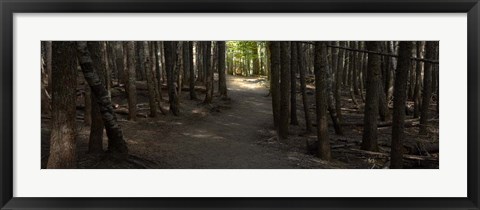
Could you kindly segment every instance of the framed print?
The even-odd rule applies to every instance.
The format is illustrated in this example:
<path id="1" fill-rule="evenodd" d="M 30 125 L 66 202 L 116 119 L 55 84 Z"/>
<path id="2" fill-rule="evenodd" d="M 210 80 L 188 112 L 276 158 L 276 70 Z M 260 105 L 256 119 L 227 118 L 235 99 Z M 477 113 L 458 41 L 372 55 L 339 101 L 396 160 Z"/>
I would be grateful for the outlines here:
<path id="1" fill-rule="evenodd" d="M 165 1 L 39 1 L 1 1 L 1 127 L 1 209 L 50 209 L 55 208 L 118 209 L 276 209 L 360 209 L 381 208 L 404 209 L 478 209 L 478 20 L 479 6 L 477 0 L 457 1 L 446 0 L 420 1 L 290 1 L 274 0 L 221 2 L 205 0 Z"/>

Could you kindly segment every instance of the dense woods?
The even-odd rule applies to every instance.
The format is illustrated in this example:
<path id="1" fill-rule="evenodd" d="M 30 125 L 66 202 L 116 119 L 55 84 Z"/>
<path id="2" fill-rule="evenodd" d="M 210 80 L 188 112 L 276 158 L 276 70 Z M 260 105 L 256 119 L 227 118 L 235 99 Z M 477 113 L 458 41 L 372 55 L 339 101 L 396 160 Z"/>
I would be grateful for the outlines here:
<path id="1" fill-rule="evenodd" d="M 41 54 L 42 95 L 42 168 L 306 168 L 438 168 L 439 148 L 439 42 L 435 41 L 87 41 L 43 41 Z"/>

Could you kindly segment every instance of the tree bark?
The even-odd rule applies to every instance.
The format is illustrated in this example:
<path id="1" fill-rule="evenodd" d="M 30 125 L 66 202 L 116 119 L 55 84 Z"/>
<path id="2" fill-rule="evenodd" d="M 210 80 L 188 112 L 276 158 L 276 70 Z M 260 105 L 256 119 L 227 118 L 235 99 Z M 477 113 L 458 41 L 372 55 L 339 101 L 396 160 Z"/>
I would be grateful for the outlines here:
<path id="1" fill-rule="evenodd" d="M 326 67 L 327 59 L 327 50 L 325 42 L 315 42 L 314 66 L 315 76 L 315 86 L 316 106 L 317 122 L 317 126 L 318 152 L 318 157 L 325 160 L 331 160 L 331 151 L 328 132 L 327 109 L 327 96 L 326 92 L 327 86 L 325 79 L 327 78 L 327 65 Z"/>
<path id="2" fill-rule="evenodd" d="M 338 118 L 336 114 L 335 106 L 334 102 L 335 102 L 333 87 L 333 77 L 332 70 L 331 66 L 327 65 L 325 83 L 326 81 L 327 87 L 326 91 L 327 97 L 327 109 L 329 113 L 334 126 L 335 132 L 335 133 L 339 135 L 343 135 L 343 132 Z"/>
<path id="3" fill-rule="evenodd" d="M 420 134 L 426 134 L 427 132 L 428 121 L 429 115 L 429 109 L 432 92 L 432 72 L 433 66 L 430 62 L 425 64 L 424 74 L 424 78 L 423 82 L 424 86 L 423 89 L 423 93 L 422 108 L 420 118 Z M 434 59 L 435 57 L 435 49 L 438 42 L 431 41 L 427 41 L 426 44 L 426 58 L 429 59 Z"/>
<path id="4" fill-rule="evenodd" d="M 76 67 L 77 67 L 75 55 L 75 42 L 70 42 L 56 41 L 52 43 L 52 86 L 52 130 L 50 138 L 50 153 L 47 164 L 47 168 L 51 169 L 56 168 L 61 168 L 63 169 L 76 167 L 76 141 L 75 137 L 76 133 L 76 79 L 77 75 Z"/>
<path id="5" fill-rule="evenodd" d="M 340 123 L 344 122 L 343 121 L 341 110 L 341 92 L 342 82 L 345 60 L 345 51 L 343 50 L 339 50 L 338 56 L 337 67 L 336 75 L 335 92 L 335 109 L 337 114 L 337 118 L 338 118 Z M 338 43 L 343 47 L 345 46 L 345 42 L 341 41 L 343 42 Z"/>
<path id="6" fill-rule="evenodd" d="M 152 59 L 151 59 L 149 42 L 145 41 L 144 41 L 140 44 L 143 44 L 143 48 L 144 52 L 143 61 L 145 69 L 145 74 L 147 82 L 147 86 L 149 99 L 149 103 L 150 111 L 149 116 L 154 118 L 157 117 L 157 111 L 155 87 L 154 78 L 155 78 L 154 71 L 154 63 Z"/>
<path id="7" fill-rule="evenodd" d="M 291 66 L 290 61 L 290 52 L 291 54 L 290 46 L 290 42 L 284 41 L 280 43 L 281 48 L 280 57 L 281 64 L 280 89 L 280 107 L 279 130 L 279 137 L 283 140 L 288 138 L 289 120 L 290 97 L 291 75 L 290 71 Z"/>
<path id="8" fill-rule="evenodd" d="M 206 95 L 204 101 L 205 104 L 209 104 L 212 102 L 213 96 L 211 90 L 212 92 L 213 84 L 213 71 L 211 63 L 211 43 L 210 41 L 206 41 L 205 43 L 204 41 L 205 50 L 204 48 L 204 53 L 205 59 L 204 57 L 205 64 L 204 64 L 206 72 L 205 70 L 205 74 L 206 73 L 205 77 L 206 81 L 205 85 L 206 89 Z"/>
<path id="9" fill-rule="evenodd" d="M 129 42 L 124 42 L 124 65 L 123 65 L 125 70 L 124 71 L 126 74 L 126 88 L 128 103 L 128 107 L 129 111 L 128 118 L 129 120 L 136 121 L 137 110 L 136 107 L 137 102 L 136 89 L 135 83 L 136 81 L 136 77 L 135 54 L 135 42 L 131 41 L 127 41 Z"/>
<path id="10" fill-rule="evenodd" d="M 415 118 L 419 117 L 420 113 L 420 109 L 421 99 L 420 95 L 421 83 L 421 75 L 424 68 L 424 62 L 416 62 L 416 76 L 415 80 L 414 97 L 413 95 L 414 101 L 414 118 Z M 425 42 L 421 41 L 417 41 L 417 53 L 416 57 L 419 58 L 423 58 L 423 54 L 424 50 Z"/>
<path id="11" fill-rule="evenodd" d="M 225 99 L 226 98 L 228 97 L 227 94 L 226 73 L 225 75 L 225 52 L 226 48 L 225 41 L 219 41 L 218 43 L 217 41 L 218 49 L 218 69 L 219 81 L 219 85 L 218 83 L 220 97 Z"/>
<path id="12" fill-rule="evenodd" d="M 175 72 L 176 85 L 177 89 L 177 95 L 181 97 L 181 93 L 183 85 L 182 81 L 183 81 L 182 77 L 183 73 L 183 48 L 184 42 L 182 41 L 178 41 L 177 44 L 176 54 L 177 56 L 175 68 L 174 72 Z"/>
<path id="13" fill-rule="evenodd" d="M 193 63 L 193 57 L 194 59 L 193 50 L 193 41 L 190 41 L 188 45 L 188 48 L 183 48 L 188 50 L 188 55 L 187 55 L 189 62 L 188 66 L 190 72 L 189 81 L 189 87 L 190 99 L 192 100 L 196 100 L 197 98 L 197 96 L 195 90 L 195 71 Z M 198 63 L 198 60 L 197 61 Z"/>
<path id="14" fill-rule="evenodd" d="M 374 54 L 370 54 L 368 58 L 367 86 L 366 95 L 365 111 L 364 118 L 364 128 L 361 148 L 364 150 L 373 151 L 378 151 L 377 134 L 377 119 L 379 111 L 378 110 L 378 99 L 379 95 L 378 92 L 380 91 L 379 87 L 381 67 L 380 56 Z M 367 50 L 372 51 L 378 51 L 380 46 L 380 42 L 374 41 L 367 41 Z"/>
<path id="15" fill-rule="evenodd" d="M 403 168 L 403 141 L 405 137 L 404 129 L 405 119 L 405 108 L 407 96 L 407 87 L 408 73 L 412 66 L 410 58 L 412 51 L 413 46 L 411 42 L 405 41 L 401 41 L 399 49 L 399 56 L 397 70 L 395 75 L 394 92 L 394 96 L 393 100 L 394 102 L 392 126 L 392 132 L 391 155 L 391 163 L 390 168 Z"/>
<path id="16" fill-rule="evenodd" d="M 115 66 L 117 70 L 117 74 L 118 84 L 126 84 L 126 82 L 128 79 L 126 75 L 127 75 L 127 72 L 123 71 L 127 68 L 125 67 L 124 66 L 124 58 L 126 55 L 126 53 L 123 48 L 123 43 L 119 41 L 115 42 L 114 41 L 113 49 Z"/>
<path id="17" fill-rule="evenodd" d="M 308 100 L 306 92 L 306 82 L 305 75 L 307 70 L 305 66 L 305 61 L 304 52 L 301 44 L 299 43 L 297 47 L 298 63 L 300 75 L 300 85 L 302 96 L 303 107 L 304 111 L 304 115 L 306 126 L 306 132 L 309 133 L 312 131 L 312 125 L 310 117 L 309 109 Z"/>
<path id="18" fill-rule="evenodd" d="M 279 84 L 281 67 L 280 60 L 281 55 L 280 50 L 280 42 L 272 41 L 270 41 L 269 44 L 271 60 L 271 71 L 270 89 L 272 97 L 272 103 L 273 117 L 274 125 L 277 130 L 278 134 L 279 133 L 280 111 L 280 82 Z"/>
<path id="19" fill-rule="evenodd" d="M 296 78 L 296 74 L 298 71 L 298 65 L 297 46 L 298 46 L 297 42 L 291 42 L 291 88 L 290 101 L 291 105 L 290 112 L 290 124 L 294 125 L 298 125 L 297 110 L 297 99 L 296 95 L 297 91 L 296 86 L 297 88 Z"/>
<path id="20" fill-rule="evenodd" d="M 91 99 L 90 98 L 91 106 L 91 118 L 90 116 L 91 121 L 89 141 L 89 146 L 88 153 L 98 153 L 103 152 L 103 136 L 104 126 L 102 117 L 100 113 L 100 108 L 95 96 L 95 95 L 90 93 Z M 99 77 L 101 83 L 105 88 L 105 77 L 103 77 L 105 70 L 103 64 L 105 58 L 102 52 L 102 43 L 98 41 L 94 41 L 90 42 L 87 42 L 88 52 L 89 50 L 92 60 L 93 68 L 95 72 Z"/>
<path id="21" fill-rule="evenodd" d="M 101 82 L 99 77 L 95 71 L 92 59 L 90 53 L 87 48 L 87 42 L 77 42 L 77 53 L 78 59 L 86 80 L 90 86 L 92 92 L 95 96 L 100 108 L 100 112 L 105 126 L 108 139 L 108 151 L 117 156 L 121 158 L 126 158 L 128 153 L 127 145 L 123 137 L 122 131 L 117 121 L 115 113 L 114 113 L 112 104 L 109 97 L 106 89 Z"/>
<path id="22" fill-rule="evenodd" d="M 179 103 L 177 94 L 177 90 L 175 86 L 174 68 L 176 59 L 176 42 L 170 41 L 166 41 L 165 43 L 164 41 L 165 62 L 167 78 L 167 82 L 169 99 L 170 107 L 170 111 L 173 115 L 178 116 L 179 114 Z"/>

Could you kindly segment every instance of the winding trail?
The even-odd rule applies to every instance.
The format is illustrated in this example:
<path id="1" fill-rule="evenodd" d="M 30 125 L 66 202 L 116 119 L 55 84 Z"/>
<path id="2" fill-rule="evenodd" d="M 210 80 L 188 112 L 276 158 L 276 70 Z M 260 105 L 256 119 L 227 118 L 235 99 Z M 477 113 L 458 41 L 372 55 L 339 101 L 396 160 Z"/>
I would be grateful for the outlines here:
<path id="1" fill-rule="evenodd" d="M 221 110 L 217 113 L 213 113 L 195 120 L 186 120 L 180 117 L 171 130 L 158 135 L 163 137 L 153 142 L 144 143 L 150 147 L 142 149 L 150 150 L 149 155 L 154 155 L 148 159 L 155 159 L 161 168 L 179 168 L 192 169 L 197 168 L 220 169 L 236 169 L 247 168 L 252 169 L 275 168 L 295 168 L 296 164 L 289 159 L 285 153 L 275 148 L 261 145 L 257 142 L 266 128 L 271 127 L 272 114 L 270 97 L 266 97 L 268 90 L 261 85 L 261 81 L 257 78 L 250 78 L 231 76 L 227 77 L 228 94 L 231 99 L 229 103 L 231 108 Z M 146 154 L 137 154 L 143 156 Z"/>

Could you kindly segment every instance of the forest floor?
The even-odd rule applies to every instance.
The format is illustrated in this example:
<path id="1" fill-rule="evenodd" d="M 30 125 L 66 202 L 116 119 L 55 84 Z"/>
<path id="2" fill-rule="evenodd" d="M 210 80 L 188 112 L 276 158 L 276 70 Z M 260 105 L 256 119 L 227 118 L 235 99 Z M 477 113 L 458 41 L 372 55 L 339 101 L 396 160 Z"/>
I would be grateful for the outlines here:
<path id="1" fill-rule="evenodd" d="M 362 134 L 363 111 L 352 103 L 348 92 L 342 93 L 342 111 L 344 115 L 344 135 L 336 135 L 333 128 L 329 125 L 333 160 L 329 162 L 322 160 L 309 153 L 309 142 L 315 142 L 316 138 L 315 126 L 312 133 L 305 133 L 304 118 L 299 93 L 297 98 L 299 125 L 290 125 L 288 140 L 279 141 L 273 127 L 271 97 L 268 96 L 267 81 L 265 77 L 251 77 L 227 76 L 228 100 L 215 96 L 212 104 L 206 105 L 202 103 L 204 94 L 197 90 L 198 100 L 189 100 L 188 90 L 180 93 L 180 116 L 166 115 L 159 114 L 158 118 L 147 118 L 148 111 L 147 106 L 147 91 L 139 87 L 138 100 L 140 113 L 137 121 L 127 121 L 125 115 L 117 115 L 129 150 L 129 158 L 125 161 L 118 161 L 105 154 L 87 154 L 88 145 L 89 127 L 83 123 L 83 109 L 77 111 L 78 126 L 77 143 L 78 168 L 152 168 L 175 169 L 280 169 L 303 168 L 388 168 L 389 145 L 391 134 L 391 125 L 378 128 L 380 152 L 375 153 L 359 150 Z M 418 135 L 418 126 L 406 126 L 406 152 L 410 154 L 406 161 L 408 168 L 438 168 L 438 120 L 434 122 L 429 134 L 424 136 Z M 48 158 L 49 136 L 49 119 L 42 117 L 42 167 L 44 169 Z M 308 89 L 311 119 L 315 119 L 315 106 L 313 85 Z M 116 93 L 112 89 L 112 101 L 124 107 L 127 102 L 123 93 Z M 429 154 L 427 147 L 433 147 L 435 152 Z M 164 101 L 162 105 L 168 111 L 168 102 Z M 104 148 L 107 149 L 107 139 L 104 135 Z M 164 92 L 164 99 L 168 95 Z M 356 100 L 361 102 L 360 96 Z"/>

